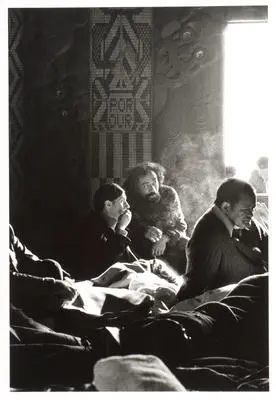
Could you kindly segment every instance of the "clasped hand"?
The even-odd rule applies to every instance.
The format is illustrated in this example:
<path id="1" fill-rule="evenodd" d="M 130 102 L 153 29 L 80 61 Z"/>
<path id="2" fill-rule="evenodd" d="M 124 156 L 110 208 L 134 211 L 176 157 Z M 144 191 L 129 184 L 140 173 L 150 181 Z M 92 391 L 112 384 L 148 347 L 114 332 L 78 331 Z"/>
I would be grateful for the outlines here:
<path id="1" fill-rule="evenodd" d="M 125 230 L 126 228 L 129 224 L 132 218 L 132 214 L 130 210 L 127 210 L 119 217 L 117 225 L 117 229 Z"/>
<path id="2" fill-rule="evenodd" d="M 167 235 L 163 234 L 162 230 L 154 226 L 149 226 L 145 235 L 145 237 L 151 241 L 153 243 L 152 254 L 153 257 L 161 256 L 165 252 L 166 246 L 167 243 L 169 239 Z"/>
<path id="3" fill-rule="evenodd" d="M 154 226 L 149 226 L 145 234 L 145 237 L 150 240 L 150 241 L 154 243 L 158 242 L 161 238 L 163 233 L 160 229 Z"/>
<path id="4" fill-rule="evenodd" d="M 166 245 L 169 239 L 165 234 L 163 234 L 160 240 L 153 244 L 152 251 L 152 256 L 155 257 L 161 256 L 164 254 L 166 247 Z"/>

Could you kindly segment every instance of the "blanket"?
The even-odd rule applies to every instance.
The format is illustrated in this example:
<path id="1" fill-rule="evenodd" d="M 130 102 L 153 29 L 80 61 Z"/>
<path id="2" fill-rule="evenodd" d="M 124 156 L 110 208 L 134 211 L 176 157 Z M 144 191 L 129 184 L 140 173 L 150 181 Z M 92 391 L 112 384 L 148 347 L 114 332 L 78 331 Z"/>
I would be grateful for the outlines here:
<path id="1" fill-rule="evenodd" d="M 140 259 L 132 263 L 115 263 L 99 276 L 90 280 L 97 286 L 115 288 L 123 288 L 138 292 L 149 294 L 156 302 L 162 301 L 168 308 L 177 302 L 177 294 L 183 282 L 183 278 L 176 273 L 161 260 L 156 259 L 150 260 L 144 260 Z"/>
<path id="2" fill-rule="evenodd" d="M 151 272 L 150 260 L 139 260 L 139 263 L 116 263 L 110 267 L 100 275 L 90 280 L 73 283 L 78 293 L 77 297 L 71 301 L 64 303 L 63 310 L 71 311 L 66 314 L 73 315 L 80 322 L 84 318 L 84 314 L 93 316 L 93 321 L 92 326 L 97 328 L 101 326 L 120 326 L 139 318 L 142 318 L 150 315 L 154 316 L 170 312 L 187 311 L 193 311 L 199 306 L 208 302 L 219 301 L 225 297 L 232 290 L 238 285 L 233 284 L 205 292 L 199 296 L 178 302 L 177 297 L 178 290 L 183 282 L 182 278 L 174 273 L 168 276 L 167 271 L 169 270 L 161 271 L 155 268 L 155 273 Z M 79 318 L 77 311 L 81 312 Z M 92 321 L 92 317 L 87 320 Z"/>
<path id="3" fill-rule="evenodd" d="M 53 358 L 49 356 L 49 350 L 55 356 L 62 356 L 59 365 L 68 365 L 72 355 L 83 353 L 87 364 L 83 363 L 84 371 L 79 376 L 78 385 L 84 385 L 81 390 L 95 390 L 92 381 L 92 369 L 96 359 L 107 357 L 118 352 L 125 354 L 153 354 L 162 360 L 186 390 L 218 390 L 253 391 L 268 390 L 268 369 L 265 364 L 252 354 L 256 352 L 250 343 L 245 357 L 240 350 L 233 355 L 218 357 L 223 353 L 211 351 L 209 333 L 215 331 L 221 336 L 223 346 L 227 343 L 231 347 L 232 339 L 234 346 L 242 337 L 249 342 L 248 338 L 255 335 L 256 339 L 251 342 L 262 344 L 266 338 L 261 329 L 259 338 L 256 327 L 264 325 L 262 317 L 267 307 L 264 294 L 267 293 L 267 275 L 248 278 L 220 302 L 215 301 L 209 302 L 191 312 L 181 312 L 178 304 L 161 318 L 149 317 L 157 300 L 151 295 L 139 290 L 131 290 L 127 288 L 117 288 L 112 286 L 118 279 L 118 266 L 96 281 L 104 283 L 109 287 L 97 286 L 93 281 L 75 282 L 79 296 L 72 302 L 66 303 L 56 316 L 56 324 L 55 331 L 92 339 L 92 347 L 98 351 L 96 355 L 78 344 L 78 339 L 73 339 L 72 346 L 65 336 L 56 335 L 58 341 L 68 342 L 68 353 L 56 352 L 60 344 L 44 343 L 42 347 L 39 339 L 54 335 L 47 330 L 35 335 L 35 343 L 30 341 L 26 344 L 26 336 L 30 330 L 16 328 L 16 342 L 11 346 L 17 361 L 10 364 L 20 372 L 16 376 L 19 381 L 15 387 L 26 387 L 26 382 L 22 372 L 29 365 L 30 387 L 33 379 L 33 370 L 40 374 L 41 379 L 35 378 L 36 384 L 47 382 L 47 391 L 64 390 L 78 390 L 73 382 L 68 381 L 69 372 L 66 368 L 61 378 L 57 373 L 60 369 L 56 369 L 53 380 L 52 365 Z M 230 307 L 235 308 L 235 315 L 245 313 L 253 316 L 253 324 L 256 317 L 258 323 L 254 330 L 247 327 L 248 317 L 243 324 L 233 337 L 233 330 L 223 332 L 222 328 L 230 323 L 228 316 L 234 317 Z M 110 337 L 103 340 L 103 326 L 120 332 L 120 345 L 117 349 Z M 211 296 L 224 296 L 230 287 L 226 287 L 217 292 L 205 294 L 199 301 L 210 300 Z M 43 370 L 37 368 L 36 362 L 30 364 L 30 354 L 37 360 L 37 349 L 39 349 L 39 361 L 43 366 Z M 18 354 L 22 356 L 22 368 L 18 369 Z M 10 320 L 15 325 L 21 324 L 19 318 Z M 249 314 L 249 305 L 257 301 L 256 305 Z M 137 280 L 137 275 L 132 275 L 133 271 L 126 271 Z M 134 272 L 143 275 L 151 271 Z M 49 362 L 44 365 L 44 353 Z M 67 385 L 62 389 L 56 387 L 60 384 Z M 204 349 L 208 349 L 209 355 L 204 355 Z M 250 334 L 243 335 L 246 327 Z M 124 358 L 119 360 L 123 369 Z M 136 280 L 130 279 L 128 286 Z M 246 346 L 244 339 L 241 346 Z M 138 323 L 146 317 L 145 322 Z M 225 308 L 229 311 L 225 316 Z M 36 322 L 34 328 L 39 329 Z M 242 306 L 241 301 L 247 304 Z M 96 339 L 100 335 L 101 340 Z M 192 351 L 196 348 L 197 352 Z"/>
<path id="4" fill-rule="evenodd" d="M 171 311 L 190 311 L 194 310 L 199 306 L 205 303 L 215 301 L 219 301 L 222 299 L 232 291 L 237 285 L 236 283 L 228 285 L 222 287 L 211 290 L 206 291 L 202 294 L 201 295 L 186 299 L 175 304 L 171 309 Z"/>

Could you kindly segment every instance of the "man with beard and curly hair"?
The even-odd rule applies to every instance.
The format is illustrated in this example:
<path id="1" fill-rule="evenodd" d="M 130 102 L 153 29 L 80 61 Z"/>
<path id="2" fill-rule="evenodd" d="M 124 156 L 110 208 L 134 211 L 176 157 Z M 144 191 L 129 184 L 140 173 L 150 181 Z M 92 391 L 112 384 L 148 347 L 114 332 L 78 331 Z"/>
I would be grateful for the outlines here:
<path id="1" fill-rule="evenodd" d="M 185 250 L 187 240 L 186 233 L 187 224 L 186 224 L 178 195 L 174 188 L 163 184 L 165 172 L 165 168 L 159 164 L 152 162 L 144 162 L 129 170 L 124 186 L 132 214 L 132 219 L 129 226 L 129 230 L 133 248 L 139 257 L 144 258 L 150 258 L 157 257 L 163 259 L 180 274 L 185 272 L 186 259 Z"/>

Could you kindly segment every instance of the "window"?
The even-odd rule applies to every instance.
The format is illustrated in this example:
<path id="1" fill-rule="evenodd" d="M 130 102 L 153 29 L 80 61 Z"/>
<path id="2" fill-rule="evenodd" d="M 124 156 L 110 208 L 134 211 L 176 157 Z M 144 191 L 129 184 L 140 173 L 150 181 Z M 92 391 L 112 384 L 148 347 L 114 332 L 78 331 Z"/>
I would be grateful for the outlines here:
<path id="1" fill-rule="evenodd" d="M 237 177 L 248 179 L 251 172 L 255 167 L 258 157 L 268 156 L 269 140 L 268 112 L 268 94 L 269 84 L 267 63 L 268 51 L 268 24 L 263 21 L 258 22 L 230 22 L 224 32 L 224 95 L 223 108 L 224 160 L 226 168 L 231 166 L 235 168 Z"/>

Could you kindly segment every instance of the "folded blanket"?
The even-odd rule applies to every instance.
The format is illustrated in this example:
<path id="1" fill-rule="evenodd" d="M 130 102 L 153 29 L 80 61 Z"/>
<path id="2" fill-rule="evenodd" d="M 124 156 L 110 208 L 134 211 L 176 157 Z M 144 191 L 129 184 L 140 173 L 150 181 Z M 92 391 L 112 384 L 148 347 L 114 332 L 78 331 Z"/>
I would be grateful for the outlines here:
<path id="1" fill-rule="evenodd" d="M 182 278 L 175 273 L 161 260 L 153 259 L 155 260 L 140 260 L 136 262 L 124 264 L 122 263 L 116 263 L 110 267 L 99 276 L 91 279 L 95 286 L 117 288 L 126 288 L 151 295 L 157 302 L 163 301 L 166 306 L 170 307 L 176 303 L 177 298 L 176 296 L 182 283 Z"/>
<path id="2" fill-rule="evenodd" d="M 99 287 L 93 286 L 90 281 L 83 281 L 74 284 L 74 287 L 77 289 L 79 296 L 75 301 L 66 303 L 63 307 L 67 309 L 72 308 L 80 308 L 87 312 L 96 316 L 100 316 L 106 314 L 112 314 L 123 311 L 129 310 L 134 308 L 142 303 L 147 304 L 152 304 L 152 299 L 147 294 L 122 288 Z"/>
<path id="3" fill-rule="evenodd" d="M 222 299 L 234 289 L 237 285 L 238 284 L 232 284 L 225 286 L 215 289 L 207 291 L 200 295 L 195 297 L 186 299 L 175 304 L 171 309 L 171 311 L 189 311 L 194 310 L 199 306 L 205 303 L 212 301 L 219 301 Z"/>
<path id="4" fill-rule="evenodd" d="M 74 302 L 67 302 L 59 312 L 54 317 L 54 323 L 53 327 L 56 331 L 63 332 L 82 337 L 88 337 L 92 334 L 94 330 L 104 327 L 118 327 L 126 325 L 132 321 L 145 318 L 149 313 L 154 302 L 151 296 L 144 293 L 123 289 L 96 287 L 89 281 L 74 283 L 79 294 L 77 298 Z"/>

